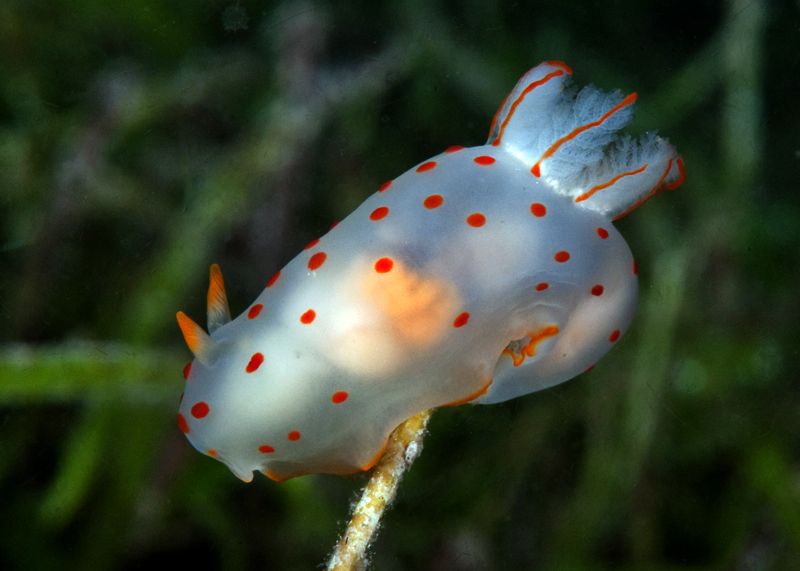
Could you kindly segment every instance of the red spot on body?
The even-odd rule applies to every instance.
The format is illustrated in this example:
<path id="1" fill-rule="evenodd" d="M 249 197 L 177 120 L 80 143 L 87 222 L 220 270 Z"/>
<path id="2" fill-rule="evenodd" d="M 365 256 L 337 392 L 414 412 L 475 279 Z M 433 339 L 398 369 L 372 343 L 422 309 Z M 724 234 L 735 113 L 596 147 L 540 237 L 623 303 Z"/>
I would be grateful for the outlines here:
<path id="1" fill-rule="evenodd" d="M 255 371 L 260 367 L 264 360 L 263 354 L 259 352 L 255 352 L 251 357 L 245 369 L 247 373 L 251 373 Z"/>
<path id="2" fill-rule="evenodd" d="M 332 222 L 329 228 L 329 230 L 331 230 L 335 228 L 339 223 L 341 221 L 337 220 L 333 222 Z"/>
<path id="3" fill-rule="evenodd" d="M 258 447 L 258 451 L 264 454 L 272 453 L 276 450 L 272 446 L 264 444 L 265 445 L 261 445 Z"/>
<path id="4" fill-rule="evenodd" d="M 570 253 L 567 251 L 558 251 L 554 256 L 555 261 L 560 263 L 564 263 L 568 261 L 570 258 Z"/>
<path id="5" fill-rule="evenodd" d="M 539 282 L 535 287 L 536 291 L 544 291 L 548 289 L 550 285 L 546 282 Z"/>
<path id="6" fill-rule="evenodd" d="M 592 287 L 590 291 L 593 296 L 600 296 L 603 294 L 604 290 L 604 286 L 599 284 L 597 284 Z"/>
<path id="7" fill-rule="evenodd" d="M 296 441 L 300 439 L 301 438 L 301 434 L 299 431 L 295 430 L 294 431 L 290 431 L 287 436 L 288 440 L 292 441 Z"/>
<path id="8" fill-rule="evenodd" d="M 390 188 L 393 182 L 393 180 L 387 180 L 378 188 L 378 192 L 383 192 Z"/>
<path id="9" fill-rule="evenodd" d="M 282 272 L 278 271 L 268 280 L 268 281 L 266 285 L 267 289 L 273 286 L 278 280 Z"/>
<path id="10" fill-rule="evenodd" d="M 638 270 L 638 265 L 635 260 L 632 265 L 632 271 L 634 275 L 638 275 L 639 271 Z"/>
<path id="11" fill-rule="evenodd" d="M 320 240 L 321 239 L 317 238 L 308 243 L 304 248 L 304 250 L 308 250 L 312 248 L 318 244 Z"/>
<path id="12" fill-rule="evenodd" d="M 327 254 L 324 252 L 317 252 L 310 257 L 307 264 L 308 269 L 314 271 L 321 267 L 325 262 L 327 258 Z"/>
<path id="13" fill-rule="evenodd" d="M 188 424 L 185 418 L 180 412 L 177 416 L 177 424 L 179 428 L 184 434 L 188 434 L 190 431 Z"/>
<path id="14" fill-rule="evenodd" d="M 474 213 L 469 215 L 466 219 L 467 224 L 474 227 L 482 227 L 486 221 L 486 217 L 481 213 Z"/>
<path id="15" fill-rule="evenodd" d="M 607 239 L 609 235 L 608 231 L 601 227 L 597 227 L 596 231 L 598 235 L 601 239 Z"/>
<path id="16" fill-rule="evenodd" d="M 470 316 L 470 312 L 462 312 L 454 319 L 453 323 L 453 327 L 458 328 L 462 327 L 468 323 Z"/>
<path id="17" fill-rule="evenodd" d="M 483 166 L 487 166 L 492 164 L 496 162 L 496 159 L 490 156 L 486 155 L 482 155 L 474 158 L 473 161 L 477 164 Z"/>
<path id="18" fill-rule="evenodd" d="M 464 149 L 464 147 L 459 145 L 455 145 L 447 148 L 444 152 L 447 153 L 453 153 Z"/>
<path id="19" fill-rule="evenodd" d="M 531 203 L 530 209 L 532 214 L 537 217 L 541 217 L 545 216 L 547 211 L 545 206 L 540 203 Z"/>
<path id="20" fill-rule="evenodd" d="M 340 404 L 344 402 L 349 398 L 349 394 L 345 391 L 338 391 L 332 394 L 331 401 L 335 404 Z"/>
<path id="21" fill-rule="evenodd" d="M 259 316 L 263 308 L 263 304 L 258 303 L 252 306 L 248 311 L 247 315 L 248 319 L 254 319 Z"/>
<path id="22" fill-rule="evenodd" d="M 618 330 L 614 330 L 610 335 L 608 339 L 612 343 L 617 341 L 620 337 L 620 331 Z"/>
<path id="23" fill-rule="evenodd" d="M 383 257 L 376 261 L 374 268 L 376 272 L 380 273 L 384 273 L 388 272 L 392 269 L 393 265 L 393 260 L 387 257 Z"/>
<path id="24" fill-rule="evenodd" d="M 532 167 L 531 172 L 537 178 L 541 176 L 540 167 L 538 162 Z"/>
<path id="25" fill-rule="evenodd" d="M 308 309 L 307 311 L 302 314 L 300 318 L 300 322 L 304 324 L 310 324 L 315 320 L 316 316 L 316 312 L 312 309 Z"/>
<path id="26" fill-rule="evenodd" d="M 191 409 L 191 413 L 194 418 L 201 419 L 207 416 L 210 411 L 210 409 L 207 403 L 203 401 L 200 401 L 193 405 Z"/>
<path id="27" fill-rule="evenodd" d="M 389 209 L 385 206 L 381 206 L 372 211 L 372 212 L 369 216 L 371 220 L 376 221 L 380 220 L 386 217 L 389 213 Z"/>
<path id="28" fill-rule="evenodd" d="M 192 362 L 188 362 L 184 367 L 182 373 L 184 379 L 187 381 L 191 373 L 192 367 Z"/>
<path id="29" fill-rule="evenodd" d="M 211 457 L 216 458 L 218 455 L 218 451 L 214 449 L 208 449 L 206 452 L 207 455 Z"/>
<path id="30" fill-rule="evenodd" d="M 442 196 L 438 194 L 434 194 L 427 196 L 423 203 L 425 207 L 429 209 L 433 209 L 437 208 L 443 204 L 444 200 Z"/>
<path id="31" fill-rule="evenodd" d="M 416 168 L 416 172 L 420 173 L 423 172 L 429 171 L 437 167 L 437 162 L 435 161 L 429 161 L 422 164 Z"/>

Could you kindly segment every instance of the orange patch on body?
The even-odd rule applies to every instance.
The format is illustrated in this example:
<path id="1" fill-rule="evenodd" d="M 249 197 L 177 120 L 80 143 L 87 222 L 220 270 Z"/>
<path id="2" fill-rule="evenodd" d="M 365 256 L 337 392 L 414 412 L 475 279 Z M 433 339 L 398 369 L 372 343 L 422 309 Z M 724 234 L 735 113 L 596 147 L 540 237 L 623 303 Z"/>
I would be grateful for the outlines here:
<path id="1" fill-rule="evenodd" d="M 546 339 L 553 337 L 560 332 L 558 326 L 551 324 L 535 332 L 528 334 L 529 342 L 523 347 L 516 350 L 508 346 L 502 351 L 502 355 L 507 355 L 513 360 L 514 368 L 522 365 L 527 358 L 535 356 L 537 351 L 537 346 Z"/>
<path id="2" fill-rule="evenodd" d="M 376 311 L 383 317 L 388 329 L 393 335 L 395 342 L 418 347 L 428 345 L 438 340 L 452 320 L 452 315 L 459 301 L 459 297 L 454 287 L 449 283 L 438 278 L 423 276 L 398 260 L 394 260 L 391 272 L 381 274 L 371 271 L 364 275 L 361 282 L 361 291 L 365 299 L 370 301 Z"/>

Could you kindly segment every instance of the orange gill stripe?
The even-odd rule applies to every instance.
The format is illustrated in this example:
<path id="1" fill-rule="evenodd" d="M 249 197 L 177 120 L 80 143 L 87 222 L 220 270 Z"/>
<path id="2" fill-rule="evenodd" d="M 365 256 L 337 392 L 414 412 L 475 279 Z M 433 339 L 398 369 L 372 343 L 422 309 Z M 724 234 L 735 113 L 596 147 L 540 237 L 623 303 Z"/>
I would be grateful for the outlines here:
<path id="1" fill-rule="evenodd" d="M 495 146 L 501 145 L 503 135 L 506 128 L 517 108 L 528 94 L 536 88 L 548 82 L 555 77 L 561 76 L 567 73 L 563 69 L 559 69 L 549 73 L 540 79 L 532 82 L 524 89 L 511 105 L 500 127 L 497 138 L 491 143 Z"/>
<path id="2" fill-rule="evenodd" d="M 493 382 L 493 379 L 489 379 L 487 383 L 474 392 L 461 399 L 451 402 L 442 405 L 442 407 L 453 407 L 465 404 L 470 402 L 478 398 L 486 393 Z"/>
<path id="3" fill-rule="evenodd" d="M 665 185 L 666 190 L 674 190 L 681 186 L 685 180 L 685 170 L 683 161 L 682 157 L 678 156 L 676 160 L 677 167 L 679 172 L 678 178 L 674 181 Z"/>
<path id="4" fill-rule="evenodd" d="M 581 202 L 591 197 L 597 192 L 613 185 L 622 178 L 635 175 L 640 173 L 647 169 L 648 165 L 646 162 L 644 165 L 634 170 L 624 172 L 615 176 L 606 182 L 591 188 L 587 191 L 576 198 L 574 202 Z"/>
<path id="5" fill-rule="evenodd" d="M 560 138 L 547 149 L 531 169 L 532 174 L 537 177 L 541 176 L 540 167 L 540 163 L 551 156 L 565 143 L 573 139 L 582 133 L 590 129 L 600 125 L 620 110 L 634 103 L 638 96 L 636 92 L 630 94 L 595 121 L 581 125 L 566 135 Z"/>
<path id="6" fill-rule="evenodd" d="M 664 180 L 672 168 L 673 159 L 669 159 L 667 166 L 657 182 L 642 198 L 635 202 L 625 210 L 614 218 L 614 221 L 621 219 L 636 209 L 643 204 L 658 192 L 661 188 Z"/>
<path id="7" fill-rule="evenodd" d="M 571 67 L 563 61 L 557 60 L 549 60 L 544 62 L 545 63 L 554 67 L 558 67 L 564 70 L 567 74 L 572 75 L 573 71 Z"/>
<path id="8" fill-rule="evenodd" d="M 507 102 L 511 95 L 511 92 L 509 92 L 504 99 L 494 115 L 490 126 L 488 138 L 491 139 L 494 129 L 497 123 L 499 117 Z"/>

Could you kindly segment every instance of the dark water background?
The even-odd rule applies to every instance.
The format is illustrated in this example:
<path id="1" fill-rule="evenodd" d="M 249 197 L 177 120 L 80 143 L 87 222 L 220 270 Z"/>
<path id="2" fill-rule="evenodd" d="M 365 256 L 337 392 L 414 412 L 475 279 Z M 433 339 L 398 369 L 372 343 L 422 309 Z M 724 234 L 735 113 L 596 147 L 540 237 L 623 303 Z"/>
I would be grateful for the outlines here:
<path id="1" fill-rule="evenodd" d="M 186 351 L 173 318 L 177 308 L 202 317 L 208 263 L 221 262 L 235 314 L 247 306 L 273 272 L 391 177 L 452 144 L 481 144 L 496 107 L 524 70 L 544 59 L 563 59 L 574 68 L 576 81 L 640 93 L 634 132 L 656 128 L 678 147 L 687 164 L 687 182 L 678 192 L 662 194 L 619 224 L 639 261 L 642 298 L 630 333 L 592 372 L 560 387 L 497 406 L 450 409 L 435 413 L 423 455 L 410 473 L 373 552 L 374 569 L 643 569 L 800 570 L 800 391 L 798 387 L 800 296 L 800 112 L 800 4 L 791 1 L 525 2 L 459 1 L 266 2 L 42 1 L 5 0 L 0 6 L 0 334 L 0 565 L 9 569 L 138 569 L 160 564 L 229 569 L 311 569 L 326 558 L 363 478 L 305 477 L 278 485 L 261 478 L 248 487 L 222 465 L 192 451 L 174 425 Z"/>

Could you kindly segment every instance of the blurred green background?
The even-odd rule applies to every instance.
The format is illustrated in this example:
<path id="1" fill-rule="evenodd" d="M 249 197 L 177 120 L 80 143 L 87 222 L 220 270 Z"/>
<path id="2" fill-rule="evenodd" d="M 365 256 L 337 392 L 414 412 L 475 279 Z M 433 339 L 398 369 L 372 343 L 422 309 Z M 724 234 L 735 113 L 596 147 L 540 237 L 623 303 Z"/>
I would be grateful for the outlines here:
<path id="1" fill-rule="evenodd" d="M 221 262 L 235 314 L 247 306 L 273 272 L 391 177 L 452 144 L 481 144 L 495 109 L 522 73 L 543 59 L 563 59 L 574 68 L 576 81 L 640 93 L 634 132 L 657 128 L 685 157 L 688 181 L 678 192 L 664 193 L 618 224 L 639 260 L 642 295 L 639 313 L 624 341 L 589 374 L 553 389 L 500 405 L 441 410 L 434 415 L 423 454 L 408 476 L 373 550 L 374 569 L 645 569 L 800 570 L 800 391 L 798 387 L 800 112 L 800 3 L 787 0 L 558 2 L 427 1 L 267 2 L 46 1 L 3 0 L 0 4 L 0 336 L 0 566 L 7 569 L 134 569 L 163 564 L 233 569 L 311 569 L 326 559 L 364 477 L 308 476 L 279 485 L 262 478 L 245 486 L 222 465 L 193 451 L 174 425 L 183 364 L 189 359 L 173 317 L 178 308 L 202 320 L 208 264 Z"/>

